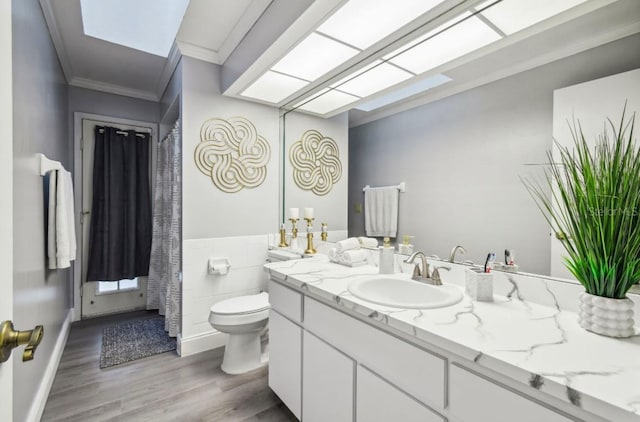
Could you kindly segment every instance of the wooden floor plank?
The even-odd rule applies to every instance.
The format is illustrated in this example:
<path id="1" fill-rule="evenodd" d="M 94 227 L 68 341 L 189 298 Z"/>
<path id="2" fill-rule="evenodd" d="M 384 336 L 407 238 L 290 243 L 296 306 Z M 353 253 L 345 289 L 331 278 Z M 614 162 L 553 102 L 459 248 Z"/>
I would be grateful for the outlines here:
<path id="1" fill-rule="evenodd" d="M 165 421 L 276 422 L 292 422 L 297 420 L 267 386 L 267 367 L 241 375 L 231 376 L 219 370 L 223 354 L 222 348 L 182 358 L 174 352 L 168 352 L 105 369 L 98 368 L 103 328 L 122 322 L 155 317 L 155 312 L 142 311 L 81 321 L 72 325 L 68 340 L 42 418 L 42 422 L 65 421 L 91 422 L 112 421 L 146 421 L 161 422 Z"/>

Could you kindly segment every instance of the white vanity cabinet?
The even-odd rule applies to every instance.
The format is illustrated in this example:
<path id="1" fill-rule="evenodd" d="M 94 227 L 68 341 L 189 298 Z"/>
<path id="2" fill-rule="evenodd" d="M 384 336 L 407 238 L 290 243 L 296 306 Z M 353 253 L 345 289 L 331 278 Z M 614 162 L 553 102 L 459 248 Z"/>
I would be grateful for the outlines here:
<path id="1" fill-rule="evenodd" d="M 303 414 L 304 422 L 353 422 L 354 371 L 355 365 L 353 360 L 310 333 L 305 331 L 303 335 Z"/>
<path id="2" fill-rule="evenodd" d="M 537 403 L 456 365 L 450 365 L 450 413 L 463 422 L 485 421 L 498 422 L 511 422 L 515 421 L 522 422 L 569 422 L 573 420 Z"/>
<path id="3" fill-rule="evenodd" d="M 356 422 L 387 422 L 391 421 L 414 422 L 445 422 L 444 418 L 426 407 L 416 400 L 390 384 L 363 366 L 357 366 L 356 409 Z"/>
<path id="4" fill-rule="evenodd" d="M 302 413 L 302 341 L 303 329 L 298 325 L 302 320 L 302 295 L 293 290 L 274 282 L 270 282 L 269 297 L 271 308 L 269 315 L 269 373 L 268 380 L 269 386 L 300 421 Z"/>

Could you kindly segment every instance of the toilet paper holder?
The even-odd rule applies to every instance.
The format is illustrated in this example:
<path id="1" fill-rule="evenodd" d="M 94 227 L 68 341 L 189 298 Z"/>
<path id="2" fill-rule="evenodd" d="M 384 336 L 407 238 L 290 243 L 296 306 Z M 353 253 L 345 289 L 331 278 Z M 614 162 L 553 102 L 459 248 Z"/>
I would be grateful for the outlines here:
<path id="1" fill-rule="evenodd" d="M 208 273 L 212 275 L 226 275 L 230 269 L 231 265 L 229 259 L 225 258 L 213 257 L 214 258 L 209 258 L 208 263 Z"/>

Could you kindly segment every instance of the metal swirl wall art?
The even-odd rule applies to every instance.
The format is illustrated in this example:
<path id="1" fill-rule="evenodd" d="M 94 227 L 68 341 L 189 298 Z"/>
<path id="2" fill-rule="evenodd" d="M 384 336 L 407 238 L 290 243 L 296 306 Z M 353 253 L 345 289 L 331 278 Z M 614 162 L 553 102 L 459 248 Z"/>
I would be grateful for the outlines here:
<path id="1" fill-rule="evenodd" d="M 262 184 L 266 177 L 267 167 L 270 157 L 270 147 L 268 142 L 258 134 L 254 125 L 248 120 L 242 117 L 232 117 L 227 120 L 216 118 L 209 119 L 202 124 L 200 135 L 200 141 L 195 150 L 195 162 L 199 170 L 204 174 L 210 177 L 216 187 L 224 192 L 234 193 L 246 188 L 254 188 Z"/>
<path id="2" fill-rule="evenodd" d="M 301 139 L 293 144 L 290 149 L 289 155 L 290 161 L 293 167 L 293 177 L 297 186 L 304 190 L 309 190 L 320 196 L 328 194 L 341 177 L 342 172 L 342 168 L 339 156 L 339 150 L 336 142 L 332 139 L 324 136 L 319 132 L 315 130 L 308 130 L 303 134 Z"/>

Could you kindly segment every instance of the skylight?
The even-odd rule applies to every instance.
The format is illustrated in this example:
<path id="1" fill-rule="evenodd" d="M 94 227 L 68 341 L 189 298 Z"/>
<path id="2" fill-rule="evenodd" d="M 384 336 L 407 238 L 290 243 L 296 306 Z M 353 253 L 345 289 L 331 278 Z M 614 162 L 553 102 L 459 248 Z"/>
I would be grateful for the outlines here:
<path id="1" fill-rule="evenodd" d="M 83 26 L 85 35 L 93 37 L 159 56 L 167 57 L 170 51 L 190 0 L 80 0 Z"/>

